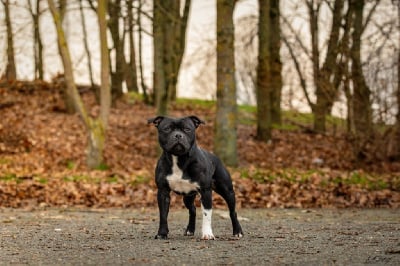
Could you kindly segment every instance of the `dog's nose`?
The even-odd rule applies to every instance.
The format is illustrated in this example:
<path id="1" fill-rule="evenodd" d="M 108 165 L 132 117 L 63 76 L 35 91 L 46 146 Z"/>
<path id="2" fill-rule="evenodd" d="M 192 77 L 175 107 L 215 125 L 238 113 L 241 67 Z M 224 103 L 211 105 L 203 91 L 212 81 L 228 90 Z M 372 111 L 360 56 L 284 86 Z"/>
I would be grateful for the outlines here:
<path id="1" fill-rule="evenodd" d="M 184 136 L 180 133 L 178 131 L 175 135 L 176 140 L 177 139 L 180 139 Z"/>

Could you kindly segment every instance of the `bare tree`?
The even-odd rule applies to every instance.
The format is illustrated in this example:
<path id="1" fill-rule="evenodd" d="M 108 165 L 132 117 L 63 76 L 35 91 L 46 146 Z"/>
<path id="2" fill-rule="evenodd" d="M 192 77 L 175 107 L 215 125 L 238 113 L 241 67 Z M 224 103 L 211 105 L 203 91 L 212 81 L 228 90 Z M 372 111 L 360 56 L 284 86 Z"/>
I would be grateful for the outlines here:
<path id="1" fill-rule="evenodd" d="M 127 0 L 127 15 L 125 18 L 126 30 L 128 35 L 129 51 L 129 62 L 127 62 L 125 71 L 127 87 L 128 91 L 138 92 L 138 83 L 137 76 L 136 57 L 135 47 L 134 34 L 134 25 L 135 23 L 133 13 L 133 0 Z"/>
<path id="2" fill-rule="evenodd" d="M 143 42 L 142 40 L 144 31 L 142 25 L 142 10 L 143 0 L 139 0 L 138 11 L 138 20 L 137 20 L 139 35 L 139 72 L 140 76 L 141 86 L 143 92 L 144 100 L 146 103 L 150 103 L 150 98 L 148 95 L 148 88 L 146 84 L 145 84 L 143 72 L 143 58 L 142 60 L 143 52 Z"/>
<path id="3" fill-rule="evenodd" d="M 5 10 L 5 21 L 7 33 L 7 62 L 6 67 L 5 76 L 8 81 L 16 80 L 17 79 L 16 70 L 15 55 L 14 50 L 13 33 L 11 20 L 10 9 L 10 1 L 8 0 L 1 0 Z"/>
<path id="4" fill-rule="evenodd" d="M 352 45 L 350 51 L 351 63 L 352 61 L 351 70 L 351 75 L 353 87 L 353 110 L 356 134 L 360 136 L 368 136 L 371 134 L 372 126 L 372 114 L 370 97 L 371 93 L 366 81 L 362 70 L 361 55 L 361 37 L 363 30 L 363 24 L 364 0 L 350 0 L 350 8 L 353 8 L 354 12 L 352 40 Z"/>
<path id="5" fill-rule="evenodd" d="M 236 1 L 234 0 L 217 0 L 217 76 L 217 106 L 215 122 L 214 152 L 228 165 L 233 166 L 237 165 L 237 116 L 235 73 L 234 46 L 234 34 L 233 13 Z"/>
<path id="6" fill-rule="evenodd" d="M 269 0 L 259 0 L 259 15 L 258 38 L 258 55 L 257 78 L 257 138 L 264 141 L 267 141 L 271 139 L 272 123 L 272 103 L 271 72 L 271 52 L 269 48 L 269 42 L 271 38 L 272 32 L 269 13 L 271 8 Z"/>
<path id="7" fill-rule="evenodd" d="M 165 23 L 165 18 L 161 10 L 161 6 L 162 0 L 153 0 L 153 54 L 154 62 L 153 83 L 155 99 L 155 103 L 157 110 L 157 114 L 167 114 L 168 102 L 167 82 L 166 80 L 163 62 L 164 60 L 163 53 L 164 55 L 164 41 L 163 26 Z"/>
<path id="8" fill-rule="evenodd" d="M 397 54 L 397 87 L 396 96 L 397 104 L 396 125 L 396 140 L 397 146 L 396 144 L 397 150 L 395 151 L 395 155 L 399 160 L 400 158 L 400 34 L 399 35 Z M 397 9 L 398 17 L 400 17 L 400 1 L 397 1 Z M 398 23 L 398 32 L 400 33 L 400 21 Z"/>
<path id="9" fill-rule="evenodd" d="M 156 109 L 158 114 L 166 114 L 170 100 L 176 99 L 176 88 L 180 66 L 181 66 L 183 54 L 185 49 L 186 35 L 186 31 L 190 8 L 191 0 L 185 0 L 181 16 L 181 1 L 177 0 L 153 0 L 153 30 L 154 52 L 154 75 L 153 79 Z"/>
<path id="10" fill-rule="evenodd" d="M 41 0 L 37 0 L 33 2 L 35 2 L 35 6 L 33 8 L 31 1 L 32 0 L 26 0 L 28 5 L 28 10 L 32 18 L 33 24 L 33 35 L 34 37 L 33 42 L 33 46 L 35 69 L 35 79 L 38 79 L 43 80 L 43 67 L 44 69 L 43 62 L 43 45 L 41 36 L 40 31 L 40 24 L 39 22 L 41 13 L 40 6 Z"/>
<path id="11" fill-rule="evenodd" d="M 124 53 L 125 41 L 125 31 L 122 31 L 122 35 L 120 34 L 121 30 L 120 31 L 121 23 L 120 25 L 121 9 L 121 0 L 116 0 L 112 1 L 108 1 L 108 14 L 109 16 L 108 25 L 111 35 L 113 42 L 113 49 L 115 52 L 115 60 L 112 68 L 111 69 L 111 80 L 112 101 L 114 102 L 121 97 L 123 93 L 122 89 L 122 85 L 124 80 L 125 74 L 126 62 Z"/>
<path id="12" fill-rule="evenodd" d="M 258 52 L 257 83 L 257 138 L 264 141 L 268 141 L 271 137 L 272 123 L 281 124 L 281 115 L 280 106 L 281 102 L 282 80 L 281 72 L 282 70 L 282 64 L 280 60 L 280 46 L 281 38 L 280 34 L 279 11 L 279 1 L 259 0 L 259 16 L 258 39 Z"/>
<path id="13" fill-rule="evenodd" d="M 312 51 L 313 69 L 314 81 L 316 89 L 316 102 L 313 106 L 314 120 L 314 130 L 318 132 L 325 132 L 326 128 L 326 116 L 330 113 L 337 94 L 338 88 L 333 86 L 333 81 L 337 68 L 336 59 L 339 52 L 339 34 L 341 27 L 342 15 L 344 3 L 344 0 L 335 0 L 333 10 L 332 25 L 328 41 L 327 51 L 324 63 L 320 69 L 319 37 L 318 18 L 321 1 L 316 1 L 316 3 L 312 0 L 307 2 L 310 16 L 310 25 L 312 40 Z"/>
<path id="14" fill-rule="evenodd" d="M 64 66 L 65 82 L 70 95 L 72 96 L 74 106 L 80 115 L 88 132 L 88 140 L 89 144 L 87 162 L 89 167 L 94 168 L 99 167 L 102 163 L 103 160 L 102 153 L 104 147 L 105 137 L 105 133 L 107 126 L 110 104 L 110 94 L 108 82 L 109 68 L 106 32 L 106 0 L 99 0 L 97 9 L 99 22 L 101 59 L 102 66 L 101 67 L 101 102 L 99 119 L 92 119 L 88 114 L 74 82 L 74 78 L 71 59 L 69 50 L 61 23 L 61 15 L 53 0 L 48 0 L 48 4 L 53 17 L 56 28 L 58 44 L 62 61 Z"/>
<path id="15" fill-rule="evenodd" d="M 88 64 L 88 68 L 89 76 L 92 88 L 96 87 L 95 86 L 93 78 L 92 62 L 91 64 L 92 59 L 91 54 L 88 43 L 88 37 L 87 33 L 85 17 L 83 5 L 83 0 L 79 0 L 79 8 L 82 26 L 83 38 L 84 47 L 87 58 Z"/>
<path id="16" fill-rule="evenodd" d="M 280 55 L 281 45 L 281 36 L 280 13 L 280 0 L 273 0 L 275 1 L 270 1 L 271 5 L 269 14 L 270 20 L 270 25 L 272 33 L 270 36 L 269 44 L 271 65 L 270 63 L 271 71 L 271 89 L 272 105 L 271 107 L 272 123 L 277 124 L 281 124 L 282 120 L 281 115 L 281 106 L 282 84 L 282 64 Z"/>

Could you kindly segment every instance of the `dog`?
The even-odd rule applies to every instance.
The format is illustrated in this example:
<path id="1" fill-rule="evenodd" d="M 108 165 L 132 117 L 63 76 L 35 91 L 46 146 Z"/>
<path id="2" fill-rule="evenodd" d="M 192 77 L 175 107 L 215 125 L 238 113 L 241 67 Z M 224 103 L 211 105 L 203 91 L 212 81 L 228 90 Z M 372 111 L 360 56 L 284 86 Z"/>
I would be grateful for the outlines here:
<path id="1" fill-rule="evenodd" d="M 212 212 L 212 190 L 221 195 L 228 205 L 230 217 L 232 223 L 233 233 L 234 237 L 240 238 L 244 235 L 235 210 L 235 195 L 230 175 L 219 158 L 213 154 L 197 146 L 195 130 L 205 122 L 201 120 L 196 116 L 190 116 L 179 118 L 174 118 L 162 116 L 158 116 L 147 120 L 149 124 L 154 124 L 158 131 L 158 138 L 162 151 L 155 170 L 155 179 L 158 190 L 157 193 L 157 198 L 159 210 L 159 228 L 155 239 L 167 239 L 169 230 L 167 219 L 169 211 L 170 201 L 170 192 L 172 191 L 183 196 L 184 205 L 189 211 L 189 221 L 186 229 L 184 235 L 189 236 L 193 236 L 195 231 L 196 209 L 194 203 L 195 198 L 198 193 L 201 197 L 202 221 L 202 240 L 215 240 L 211 226 Z"/>

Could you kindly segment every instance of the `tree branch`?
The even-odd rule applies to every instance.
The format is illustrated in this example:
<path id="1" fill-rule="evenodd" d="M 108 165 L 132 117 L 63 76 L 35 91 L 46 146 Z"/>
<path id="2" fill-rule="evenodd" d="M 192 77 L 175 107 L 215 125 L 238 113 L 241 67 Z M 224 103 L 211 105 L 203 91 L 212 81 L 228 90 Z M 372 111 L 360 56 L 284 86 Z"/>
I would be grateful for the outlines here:
<path id="1" fill-rule="evenodd" d="M 308 93 L 305 79 L 301 70 L 301 67 L 297 59 L 291 46 L 285 37 L 285 36 L 282 35 L 282 39 L 288 49 L 293 61 L 300 80 L 300 84 L 303 91 L 305 95 L 307 102 L 312 110 L 313 108 L 314 110 L 314 105 L 315 105 L 311 100 Z"/>

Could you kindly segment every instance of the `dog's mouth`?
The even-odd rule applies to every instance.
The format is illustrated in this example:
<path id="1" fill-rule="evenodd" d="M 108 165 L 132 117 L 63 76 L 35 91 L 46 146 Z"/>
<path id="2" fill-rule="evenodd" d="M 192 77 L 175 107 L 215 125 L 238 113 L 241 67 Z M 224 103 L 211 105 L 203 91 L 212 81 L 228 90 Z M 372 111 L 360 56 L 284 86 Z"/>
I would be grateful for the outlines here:
<path id="1" fill-rule="evenodd" d="M 183 144 L 181 143 L 177 143 L 177 144 L 173 146 L 173 152 L 176 154 L 181 154 L 185 153 L 186 150 Z"/>
<path id="2" fill-rule="evenodd" d="M 187 150 L 184 144 L 179 142 L 176 143 L 169 148 L 168 151 L 172 154 L 178 156 L 183 154 L 187 152 Z"/>

